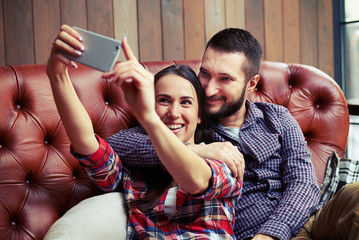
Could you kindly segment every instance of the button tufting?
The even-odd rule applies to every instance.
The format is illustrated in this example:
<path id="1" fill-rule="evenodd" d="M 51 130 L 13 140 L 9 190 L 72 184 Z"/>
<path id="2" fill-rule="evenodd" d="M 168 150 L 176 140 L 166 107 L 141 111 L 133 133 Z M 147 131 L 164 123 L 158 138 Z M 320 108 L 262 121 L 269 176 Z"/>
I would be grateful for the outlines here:
<path id="1" fill-rule="evenodd" d="M 317 103 L 316 108 L 320 108 L 320 107 Z"/>
<path id="2" fill-rule="evenodd" d="M 21 109 L 21 106 L 19 105 L 15 106 L 18 108 L 16 109 Z"/>
<path id="3" fill-rule="evenodd" d="M 45 139 L 44 144 L 46 144 L 47 146 L 48 142 L 47 139 L 46 141 Z"/>
<path id="4" fill-rule="evenodd" d="M 16 222 L 15 221 L 11 221 L 11 225 L 15 226 L 16 224 Z"/>
<path id="5" fill-rule="evenodd" d="M 105 105 L 109 105 L 109 104 L 106 100 Z"/>

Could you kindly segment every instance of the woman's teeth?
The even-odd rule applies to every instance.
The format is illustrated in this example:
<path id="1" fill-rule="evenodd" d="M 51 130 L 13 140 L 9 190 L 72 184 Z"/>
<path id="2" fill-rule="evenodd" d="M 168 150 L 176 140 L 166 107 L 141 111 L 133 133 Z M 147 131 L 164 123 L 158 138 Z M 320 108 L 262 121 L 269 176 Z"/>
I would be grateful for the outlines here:
<path id="1" fill-rule="evenodd" d="M 181 124 L 169 124 L 171 125 L 167 125 L 169 129 L 174 130 L 182 128 L 184 126 Z"/>

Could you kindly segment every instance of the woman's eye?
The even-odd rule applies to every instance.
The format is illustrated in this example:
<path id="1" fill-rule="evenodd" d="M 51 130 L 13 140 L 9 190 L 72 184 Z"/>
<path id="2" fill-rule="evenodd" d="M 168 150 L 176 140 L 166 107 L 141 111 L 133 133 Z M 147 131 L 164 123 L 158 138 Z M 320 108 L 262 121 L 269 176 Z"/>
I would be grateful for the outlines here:
<path id="1" fill-rule="evenodd" d="M 162 103 L 169 103 L 168 99 L 165 98 L 161 98 L 157 100 L 159 101 L 157 102 Z"/>
<path id="2" fill-rule="evenodd" d="M 192 102 L 189 100 L 185 100 L 180 103 L 183 105 L 192 105 Z"/>

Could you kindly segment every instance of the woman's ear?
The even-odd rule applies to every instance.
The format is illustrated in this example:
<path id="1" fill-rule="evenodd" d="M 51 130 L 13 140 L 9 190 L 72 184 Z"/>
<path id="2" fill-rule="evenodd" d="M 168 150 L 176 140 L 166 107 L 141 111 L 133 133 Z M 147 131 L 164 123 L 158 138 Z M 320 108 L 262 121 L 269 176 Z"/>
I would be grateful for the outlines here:
<path id="1" fill-rule="evenodd" d="M 249 93 L 253 91 L 255 89 L 258 82 L 260 78 L 260 76 L 258 75 L 253 76 L 248 82 L 247 85 L 247 93 Z"/>

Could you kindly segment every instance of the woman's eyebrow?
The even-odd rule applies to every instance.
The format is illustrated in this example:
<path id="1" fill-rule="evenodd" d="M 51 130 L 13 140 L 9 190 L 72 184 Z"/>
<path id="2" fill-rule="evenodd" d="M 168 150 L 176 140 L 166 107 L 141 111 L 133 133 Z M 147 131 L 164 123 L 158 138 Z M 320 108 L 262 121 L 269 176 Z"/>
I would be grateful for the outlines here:
<path id="1" fill-rule="evenodd" d="M 194 100 L 194 97 L 190 96 L 183 96 L 179 98 L 182 99 L 190 99 Z"/>
<path id="2" fill-rule="evenodd" d="M 166 94 L 159 94 L 155 96 L 157 97 L 155 98 L 160 97 L 172 98 L 170 95 Z M 181 96 L 180 99 L 190 99 L 194 100 L 194 97 L 190 96 Z"/>
<path id="3" fill-rule="evenodd" d="M 158 94 L 157 93 L 156 98 L 158 97 L 162 97 L 171 98 L 171 96 L 167 94 Z"/>

